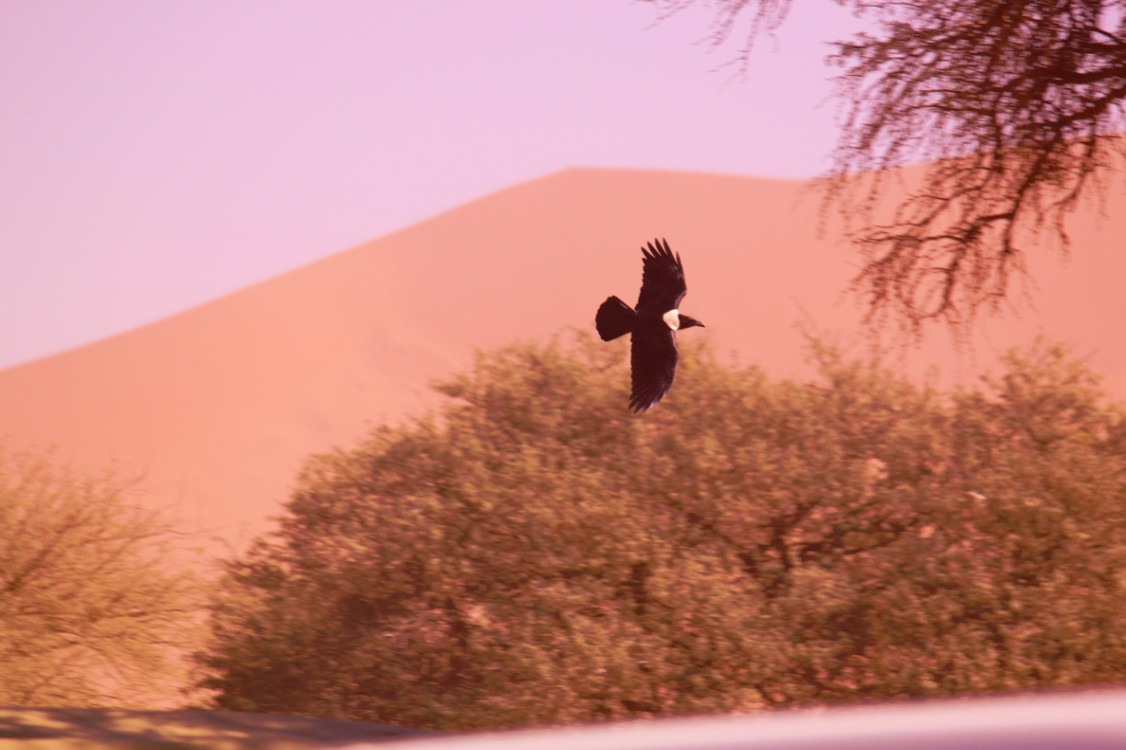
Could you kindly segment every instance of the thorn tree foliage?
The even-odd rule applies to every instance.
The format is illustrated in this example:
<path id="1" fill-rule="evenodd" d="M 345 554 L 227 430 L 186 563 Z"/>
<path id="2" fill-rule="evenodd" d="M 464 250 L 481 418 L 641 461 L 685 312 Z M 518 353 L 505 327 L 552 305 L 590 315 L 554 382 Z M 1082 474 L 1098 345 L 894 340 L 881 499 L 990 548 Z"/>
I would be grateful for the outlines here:
<path id="1" fill-rule="evenodd" d="M 643 418 L 628 413 L 626 348 L 581 338 L 576 344 L 522 345 L 480 355 L 472 370 L 439 387 L 449 400 L 441 411 L 410 425 L 378 427 L 359 445 L 311 459 L 273 533 L 230 562 L 211 610 L 212 641 L 199 656 L 216 708 L 348 718 L 432 728 L 499 727 L 1098 683 L 1126 679 L 1126 422 L 1120 408 L 1106 403 L 1093 377 L 1058 348 L 1043 346 L 1010 357 L 1005 374 L 986 388 L 943 394 L 813 345 L 821 375 L 813 381 L 770 380 L 758 369 L 723 365 L 703 346 L 688 347 L 673 395 Z"/>

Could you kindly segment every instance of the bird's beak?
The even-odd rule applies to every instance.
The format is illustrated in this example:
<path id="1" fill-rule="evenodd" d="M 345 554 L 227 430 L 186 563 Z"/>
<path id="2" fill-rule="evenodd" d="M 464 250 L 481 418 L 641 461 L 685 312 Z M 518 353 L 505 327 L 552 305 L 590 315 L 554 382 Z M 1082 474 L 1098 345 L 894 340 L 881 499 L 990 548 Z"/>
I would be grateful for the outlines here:
<path id="1" fill-rule="evenodd" d="M 688 316 L 680 315 L 681 328 L 700 327 L 705 327 L 703 323 L 699 320 Z"/>

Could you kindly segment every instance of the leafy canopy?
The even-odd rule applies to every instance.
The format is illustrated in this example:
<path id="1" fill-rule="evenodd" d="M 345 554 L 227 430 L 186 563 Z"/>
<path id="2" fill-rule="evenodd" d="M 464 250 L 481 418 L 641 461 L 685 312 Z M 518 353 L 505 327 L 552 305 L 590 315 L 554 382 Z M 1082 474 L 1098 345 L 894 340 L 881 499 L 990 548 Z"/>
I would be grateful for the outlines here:
<path id="1" fill-rule="evenodd" d="M 440 728 L 491 727 L 1032 687 L 1091 683 L 1126 678 L 1126 613 L 1121 605 L 1126 574 L 1126 423 L 1117 408 L 1105 404 L 1095 380 L 1060 349 L 1042 346 L 1009 358 L 1006 375 L 984 388 L 945 396 L 814 344 L 821 375 L 815 382 L 772 381 L 757 369 L 723 365 L 703 346 L 688 348 L 672 395 L 642 419 L 627 414 L 626 347 L 603 345 L 584 337 L 571 344 L 520 345 L 480 355 L 472 370 L 438 387 L 450 399 L 442 411 L 413 424 L 376 428 L 362 444 L 310 460 L 275 532 L 229 563 L 212 611 L 213 641 L 201 657 L 218 708 L 331 716 Z"/>

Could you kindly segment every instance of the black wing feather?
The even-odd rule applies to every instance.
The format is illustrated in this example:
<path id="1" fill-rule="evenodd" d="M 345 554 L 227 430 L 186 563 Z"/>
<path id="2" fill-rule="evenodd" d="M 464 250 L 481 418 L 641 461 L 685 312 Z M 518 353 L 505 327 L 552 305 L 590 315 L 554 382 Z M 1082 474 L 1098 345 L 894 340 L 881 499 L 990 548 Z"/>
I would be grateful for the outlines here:
<path id="1" fill-rule="evenodd" d="M 682 264 L 678 254 L 673 254 L 666 240 L 658 239 L 642 248 L 643 256 L 643 275 L 642 284 L 636 309 L 639 315 L 652 314 L 659 315 L 678 307 L 686 292 L 686 283 Z"/>
<path id="2" fill-rule="evenodd" d="M 631 391 L 630 408 L 635 412 L 643 412 L 658 402 L 670 389 L 673 381 L 678 355 L 674 332 L 658 319 L 635 326 L 631 336 Z"/>

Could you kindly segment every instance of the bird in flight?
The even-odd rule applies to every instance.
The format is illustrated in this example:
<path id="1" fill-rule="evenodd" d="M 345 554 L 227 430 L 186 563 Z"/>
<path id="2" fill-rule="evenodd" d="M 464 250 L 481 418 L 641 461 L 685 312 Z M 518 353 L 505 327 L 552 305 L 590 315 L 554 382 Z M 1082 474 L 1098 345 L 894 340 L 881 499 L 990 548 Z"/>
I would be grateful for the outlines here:
<path id="1" fill-rule="evenodd" d="M 643 258 L 642 284 L 636 308 L 632 308 L 616 296 L 609 297 L 598 309 L 595 320 L 597 330 L 602 340 L 609 341 L 627 333 L 631 333 L 631 396 L 629 406 L 632 411 L 640 413 L 655 405 L 669 390 L 673 381 L 678 355 L 676 331 L 705 324 L 679 311 L 678 307 L 686 292 L 685 276 L 679 254 L 673 255 L 666 240 L 659 239 L 642 248 Z"/>

